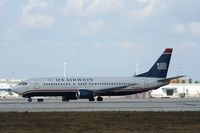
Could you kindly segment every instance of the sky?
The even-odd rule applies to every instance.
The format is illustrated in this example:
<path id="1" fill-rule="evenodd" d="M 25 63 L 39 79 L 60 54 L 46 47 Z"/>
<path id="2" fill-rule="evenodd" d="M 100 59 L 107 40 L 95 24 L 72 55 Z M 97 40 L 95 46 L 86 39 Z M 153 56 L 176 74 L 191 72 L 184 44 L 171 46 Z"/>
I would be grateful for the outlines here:
<path id="1" fill-rule="evenodd" d="M 18 78 L 50 77 L 63 76 L 64 62 L 66 63 L 66 75 L 69 76 L 131 76 L 135 74 L 137 63 L 139 73 L 147 72 L 164 50 L 166 48 L 173 48 L 173 54 L 169 70 L 168 76 L 187 75 L 187 78 L 191 78 L 195 80 L 200 80 L 200 14 L 200 0 L 58 0 L 0 0 L 0 78 L 9 78 L 13 77 Z"/>

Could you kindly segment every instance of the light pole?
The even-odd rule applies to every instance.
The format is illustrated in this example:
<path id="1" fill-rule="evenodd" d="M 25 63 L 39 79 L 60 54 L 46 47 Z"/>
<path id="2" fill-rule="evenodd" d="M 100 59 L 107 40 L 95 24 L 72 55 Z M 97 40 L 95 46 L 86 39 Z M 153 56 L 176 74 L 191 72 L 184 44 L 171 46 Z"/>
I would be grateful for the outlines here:
<path id="1" fill-rule="evenodd" d="M 64 61 L 64 77 L 66 77 L 66 63 Z"/>
<path id="2" fill-rule="evenodd" d="M 136 63 L 136 75 L 138 75 L 139 71 L 139 65 L 140 64 Z"/>

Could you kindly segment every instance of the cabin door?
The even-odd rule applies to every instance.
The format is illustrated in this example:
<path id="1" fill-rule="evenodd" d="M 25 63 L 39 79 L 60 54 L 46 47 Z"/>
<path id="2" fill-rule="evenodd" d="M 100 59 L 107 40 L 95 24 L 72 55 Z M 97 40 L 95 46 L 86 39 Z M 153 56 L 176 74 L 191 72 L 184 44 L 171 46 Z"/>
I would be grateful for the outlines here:
<path id="1" fill-rule="evenodd" d="M 39 82 L 40 81 L 36 80 L 34 82 L 34 87 L 35 89 L 39 89 Z"/>

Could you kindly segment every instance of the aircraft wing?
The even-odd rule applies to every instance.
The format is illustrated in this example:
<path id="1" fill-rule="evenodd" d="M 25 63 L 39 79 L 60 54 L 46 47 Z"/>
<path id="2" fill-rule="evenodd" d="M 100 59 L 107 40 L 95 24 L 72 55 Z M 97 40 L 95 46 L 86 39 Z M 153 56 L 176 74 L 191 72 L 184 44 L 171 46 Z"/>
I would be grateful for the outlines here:
<path id="1" fill-rule="evenodd" d="M 129 87 L 130 86 L 137 85 L 135 84 L 128 84 L 130 85 L 121 86 L 109 88 L 102 89 L 96 90 L 93 92 L 96 94 L 100 94 L 104 93 L 111 92 L 119 90 L 124 90 L 122 89 Z"/>
<path id="2" fill-rule="evenodd" d="M 161 79 L 157 81 L 163 82 L 172 81 L 170 80 L 181 78 L 186 76 L 175 76 L 177 77 L 173 77 L 162 79 Z"/>

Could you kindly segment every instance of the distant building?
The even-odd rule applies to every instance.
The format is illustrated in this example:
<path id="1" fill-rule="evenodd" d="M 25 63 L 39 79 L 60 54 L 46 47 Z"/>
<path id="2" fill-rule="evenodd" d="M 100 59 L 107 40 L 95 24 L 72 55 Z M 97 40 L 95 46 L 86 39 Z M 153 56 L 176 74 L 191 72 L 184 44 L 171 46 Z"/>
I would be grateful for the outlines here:
<path id="1" fill-rule="evenodd" d="M 18 97 L 19 95 L 11 91 L 11 88 L 17 85 L 21 80 L 22 79 L 0 79 L 0 98 L 14 97 Z"/>
<path id="2" fill-rule="evenodd" d="M 151 94 L 152 97 L 165 97 L 172 98 L 179 97 L 184 98 L 191 97 L 195 98 L 200 97 L 200 84 L 198 83 L 192 83 L 192 80 L 190 79 L 176 79 L 178 80 L 173 80 L 170 84 L 159 88 L 160 89 L 154 90 L 152 91 Z"/>

